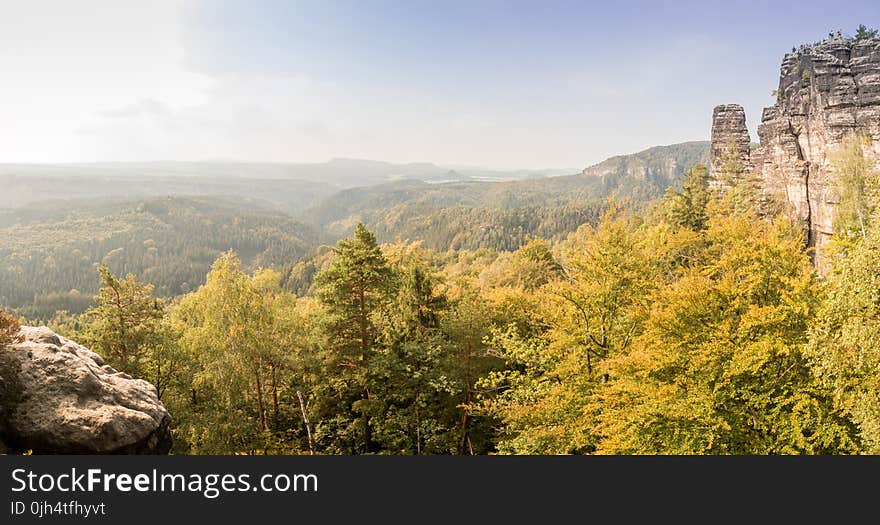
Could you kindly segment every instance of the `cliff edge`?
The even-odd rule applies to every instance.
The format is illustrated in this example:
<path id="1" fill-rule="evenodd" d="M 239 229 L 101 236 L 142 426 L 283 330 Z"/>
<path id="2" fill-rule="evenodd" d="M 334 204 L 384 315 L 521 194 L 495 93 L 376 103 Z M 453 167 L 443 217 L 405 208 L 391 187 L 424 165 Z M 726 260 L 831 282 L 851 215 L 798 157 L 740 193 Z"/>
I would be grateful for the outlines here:
<path id="1" fill-rule="evenodd" d="M 761 145 L 753 151 L 741 151 L 743 165 L 760 176 L 765 194 L 780 202 L 792 218 L 802 224 L 809 247 L 815 248 L 814 259 L 820 270 L 826 265 L 822 250 L 832 234 L 835 199 L 832 187 L 833 171 L 829 155 L 837 149 L 845 138 L 853 134 L 869 135 L 873 141 L 864 153 L 880 167 L 880 38 L 855 39 L 838 37 L 810 45 L 805 45 L 784 56 L 781 67 L 776 104 L 764 109 L 758 131 Z M 711 166 L 716 174 L 731 143 L 744 144 L 749 134 L 745 124 L 745 115 L 740 106 L 728 104 L 716 107 L 713 117 Z"/>

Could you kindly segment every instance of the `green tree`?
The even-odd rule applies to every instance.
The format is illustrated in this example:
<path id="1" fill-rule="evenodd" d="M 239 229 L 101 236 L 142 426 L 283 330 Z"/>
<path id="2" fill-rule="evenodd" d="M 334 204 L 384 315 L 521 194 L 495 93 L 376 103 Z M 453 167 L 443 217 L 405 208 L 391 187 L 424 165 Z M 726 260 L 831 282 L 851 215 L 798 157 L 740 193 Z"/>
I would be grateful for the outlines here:
<path id="1" fill-rule="evenodd" d="M 707 221 L 707 214 L 706 209 L 711 197 L 708 182 L 708 168 L 702 164 L 697 164 L 684 174 L 682 188 L 680 192 L 670 188 L 667 193 L 667 219 L 673 225 L 697 231 L 704 229 Z"/>
<path id="2" fill-rule="evenodd" d="M 373 318 L 378 309 L 389 301 L 394 284 L 392 272 L 373 234 L 361 223 L 357 224 L 353 237 L 340 240 L 335 250 L 336 257 L 331 265 L 316 276 L 316 296 L 326 309 L 324 328 L 328 340 L 327 369 L 331 382 L 336 386 L 340 405 L 339 418 L 336 424 L 346 437 L 351 451 L 374 452 L 371 418 L 376 408 L 371 392 L 370 362 L 376 350 L 377 331 Z M 355 427 L 356 423 L 344 413 L 349 410 L 360 415 L 359 429 Z"/>
<path id="3" fill-rule="evenodd" d="M 442 329 L 447 342 L 440 370 L 452 383 L 452 396 L 448 408 L 453 425 L 451 450 L 458 454 L 474 454 L 487 453 L 494 448 L 495 433 L 492 428 L 494 416 L 485 417 L 485 412 L 478 409 L 479 398 L 481 394 L 480 378 L 499 368 L 502 363 L 498 356 L 490 354 L 486 339 L 490 333 L 493 315 L 491 305 L 474 289 L 468 287 L 442 317 Z"/>
<path id="4" fill-rule="evenodd" d="M 753 210 L 772 217 L 774 211 L 769 208 L 769 203 L 765 202 L 761 190 L 761 179 L 754 171 L 747 169 L 740 160 L 741 156 L 738 145 L 730 143 L 724 153 L 718 178 L 726 189 L 721 197 L 721 202 L 730 212 L 737 213 Z"/>
<path id="5" fill-rule="evenodd" d="M 409 250 L 391 263 L 397 281 L 396 294 L 376 311 L 374 319 L 378 332 L 377 347 L 369 366 L 370 370 L 373 397 L 379 417 L 373 421 L 375 443 L 383 452 L 406 454 L 447 453 L 452 451 L 450 435 L 454 428 L 454 421 L 446 414 L 445 405 L 454 390 L 448 378 L 443 375 L 442 362 L 445 348 L 440 325 L 441 315 L 446 306 L 446 298 L 437 292 L 435 277 L 421 258 L 417 250 Z"/>
<path id="6" fill-rule="evenodd" d="M 825 284 L 826 297 L 810 331 L 810 342 L 808 350 L 818 377 L 827 386 L 832 389 L 836 402 L 857 424 L 865 453 L 880 454 L 880 301 L 878 297 L 878 283 L 880 279 L 880 229 L 874 227 L 866 238 L 854 245 L 847 255 L 836 259 Z"/>
<path id="7" fill-rule="evenodd" d="M 273 338 L 273 311 L 264 294 L 265 281 L 259 272 L 252 279 L 241 268 L 241 264 L 235 253 L 229 252 L 216 259 L 203 287 L 184 297 L 173 311 L 173 320 L 180 336 L 179 344 L 192 363 L 189 369 L 192 373 L 187 410 L 187 423 L 180 429 L 193 451 L 204 453 L 268 452 L 270 444 L 268 419 L 270 394 L 271 368 L 276 350 Z"/>
<path id="8" fill-rule="evenodd" d="M 870 223 L 876 210 L 880 181 L 871 161 L 864 155 L 864 147 L 870 144 L 870 137 L 853 135 L 844 140 L 839 150 L 831 154 L 831 163 L 834 170 L 833 185 L 838 201 L 834 211 L 833 226 L 839 240 L 845 242 L 846 238 L 860 237 L 864 238 Z"/>
<path id="9" fill-rule="evenodd" d="M 105 264 L 99 268 L 101 284 L 100 292 L 95 297 L 97 306 L 89 310 L 85 316 L 88 321 L 88 326 L 84 334 L 85 342 L 94 351 L 107 358 L 111 365 L 135 377 L 147 378 L 147 363 L 161 345 L 166 344 L 162 332 L 162 320 L 165 314 L 164 307 L 160 301 L 152 297 L 152 285 L 138 282 L 133 274 L 129 274 L 123 279 L 114 276 Z M 161 357 L 153 364 L 161 368 Z"/>
<path id="10" fill-rule="evenodd" d="M 857 29 L 855 36 L 855 40 L 857 41 L 865 39 L 876 38 L 878 35 L 878 29 L 871 29 L 867 28 L 864 24 L 860 24 Z"/>

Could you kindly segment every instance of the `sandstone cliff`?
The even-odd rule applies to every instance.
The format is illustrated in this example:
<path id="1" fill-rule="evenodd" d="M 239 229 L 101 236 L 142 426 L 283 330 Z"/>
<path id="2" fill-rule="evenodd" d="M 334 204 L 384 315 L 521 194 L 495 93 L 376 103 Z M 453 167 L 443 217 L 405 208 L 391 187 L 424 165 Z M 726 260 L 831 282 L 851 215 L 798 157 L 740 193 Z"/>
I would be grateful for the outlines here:
<path id="1" fill-rule="evenodd" d="M 745 110 L 739 104 L 724 104 L 716 107 L 713 112 L 710 153 L 710 172 L 716 175 L 722 171 L 722 167 L 725 161 L 729 157 L 740 163 L 745 170 L 751 170 L 751 140 L 746 124 Z M 721 181 L 714 177 L 710 181 L 715 186 L 721 186 Z"/>
<path id="2" fill-rule="evenodd" d="M 156 389 L 146 381 L 134 379 L 106 365 L 100 356 L 44 327 L 21 327 L 21 341 L 0 353 L 0 444 L 13 451 L 31 450 L 35 453 L 90 454 L 166 454 L 171 447 L 170 416 L 157 397 Z"/>
<path id="3" fill-rule="evenodd" d="M 831 185 L 833 174 L 830 156 L 847 136 L 855 133 L 870 135 L 873 141 L 865 153 L 880 165 L 880 38 L 859 40 L 834 38 L 816 44 L 805 46 L 785 56 L 782 63 L 776 104 L 764 109 L 758 131 L 760 146 L 742 159 L 744 163 L 760 175 L 766 194 L 776 198 L 793 218 L 802 223 L 809 247 L 815 247 L 815 259 L 821 270 L 824 265 L 823 249 L 831 235 L 835 200 Z M 716 107 L 713 122 L 712 166 L 716 171 L 722 160 L 721 154 L 730 142 L 742 143 L 747 135 L 742 108 L 734 104 Z"/>
<path id="4" fill-rule="evenodd" d="M 694 164 L 708 162 L 709 144 L 703 141 L 699 141 L 661 146 L 656 146 L 636 153 L 611 157 L 597 164 L 585 168 L 582 172 L 582 176 L 593 177 L 603 177 L 610 176 L 622 178 L 627 177 L 639 180 L 657 180 L 665 182 L 664 186 L 676 179 Z"/>

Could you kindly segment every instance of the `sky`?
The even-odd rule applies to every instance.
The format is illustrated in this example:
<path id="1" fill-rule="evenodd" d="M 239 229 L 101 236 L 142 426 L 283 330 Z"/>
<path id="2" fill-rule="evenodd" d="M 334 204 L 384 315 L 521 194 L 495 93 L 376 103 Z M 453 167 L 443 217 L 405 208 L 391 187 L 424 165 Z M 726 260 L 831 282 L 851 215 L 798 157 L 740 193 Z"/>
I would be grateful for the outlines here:
<path id="1" fill-rule="evenodd" d="M 850 0 L 843 9 L 835 1 L 577 1 L 411 0 L 407 1 L 175 0 L 0 0 L 0 162 L 195 161 L 323 162 L 333 158 L 359 158 L 397 162 L 429 162 L 497 168 L 582 168 L 614 154 L 630 153 L 656 145 L 708 139 L 713 106 L 724 103 L 742 103 L 754 139 L 762 107 L 772 104 L 783 54 L 799 43 L 818 41 L 833 29 L 852 34 L 860 23 L 880 27 L 880 2 Z"/>

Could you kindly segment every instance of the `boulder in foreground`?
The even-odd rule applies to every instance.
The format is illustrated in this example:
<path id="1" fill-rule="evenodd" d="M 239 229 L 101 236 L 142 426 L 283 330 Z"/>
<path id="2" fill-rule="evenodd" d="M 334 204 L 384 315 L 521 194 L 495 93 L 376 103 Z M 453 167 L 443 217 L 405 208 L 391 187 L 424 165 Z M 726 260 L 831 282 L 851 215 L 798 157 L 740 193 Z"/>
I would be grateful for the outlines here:
<path id="1" fill-rule="evenodd" d="M 170 422 L 171 417 L 158 398 L 155 387 L 146 381 L 135 379 L 106 365 L 101 357 L 88 349 L 45 328 L 22 326 L 19 341 L 0 353 L 0 431 L 5 447 L 14 451 L 31 450 L 35 453 L 80 454 L 166 454 L 171 448 Z"/>

